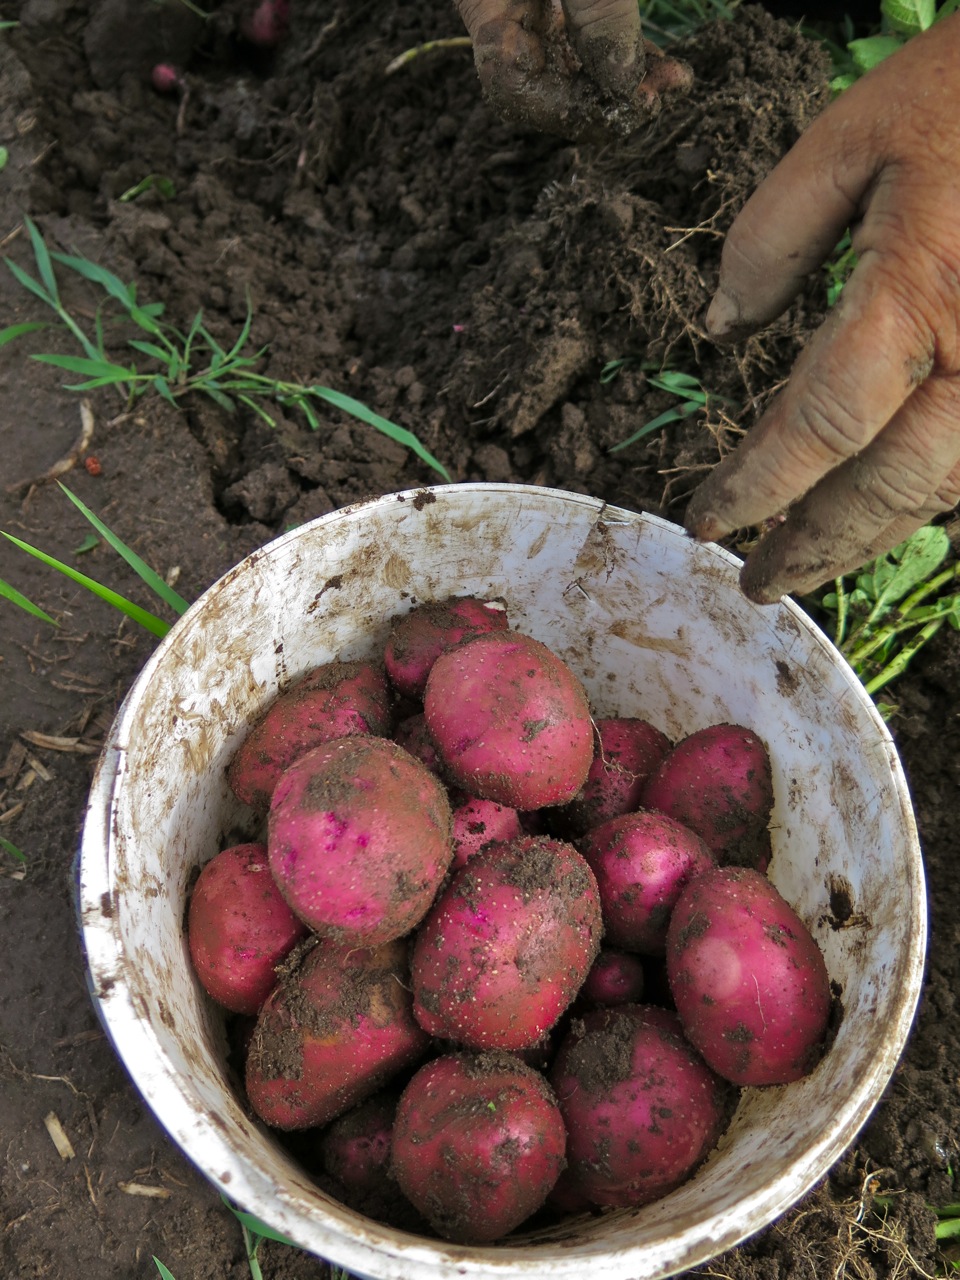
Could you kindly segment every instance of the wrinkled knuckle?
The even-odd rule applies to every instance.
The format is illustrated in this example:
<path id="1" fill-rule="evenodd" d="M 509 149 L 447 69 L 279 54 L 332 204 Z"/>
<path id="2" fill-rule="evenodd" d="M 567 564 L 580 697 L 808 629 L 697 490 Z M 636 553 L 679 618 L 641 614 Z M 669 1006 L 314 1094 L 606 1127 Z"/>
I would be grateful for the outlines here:
<path id="1" fill-rule="evenodd" d="M 624 3 L 624 0 L 595 0 L 591 3 L 570 8 L 570 21 L 579 33 L 588 37 L 595 35 L 602 36 L 639 32 L 640 23 L 636 4 Z"/>
<path id="2" fill-rule="evenodd" d="M 865 444 L 864 424 L 844 406 L 843 398 L 822 382 L 807 388 L 797 404 L 794 412 L 795 422 L 793 441 L 795 449 L 803 455 L 804 462 L 814 461 L 832 466 L 855 455 Z"/>
<path id="3" fill-rule="evenodd" d="M 897 516 L 921 511 L 929 501 L 929 487 L 919 475 L 905 466 L 892 463 L 864 468 L 858 478 L 857 489 L 859 504 L 876 524 L 887 523 Z"/>

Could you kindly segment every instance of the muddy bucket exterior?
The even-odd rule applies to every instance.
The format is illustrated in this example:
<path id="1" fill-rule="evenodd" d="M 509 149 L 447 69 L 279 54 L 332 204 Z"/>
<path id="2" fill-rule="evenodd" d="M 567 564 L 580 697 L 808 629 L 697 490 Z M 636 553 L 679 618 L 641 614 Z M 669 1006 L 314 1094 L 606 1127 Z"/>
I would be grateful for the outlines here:
<path id="1" fill-rule="evenodd" d="M 792 603 L 755 607 L 737 589 L 738 560 L 714 546 L 696 544 L 674 525 L 561 491 L 512 485 L 470 484 L 405 492 L 337 511 L 291 532 L 248 558 L 212 587 L 170 631 L 133 685 L 116 719 L 92 788 L 80 857 L 80 910 L 91 988 L 107 1030 L 141 1093 L 171 1137 L 226 1196 L 304 1248 L 361 1276 L 392 1280 L 468 1277 L 654 1280 L 704 1262 L 767 1225 L 806 1192 L 848 1147 L 874 1107 L 904 1047 L 920 992 L 927 927 L 922 865 L 908 791 L 890 735 L 856 678 L 829 642 Z M 769 745 L 775 793 L 770 878 L 811 928 L 824 953 L 843 1010 L 835 1041 L 812 1076 L 789 1086 L 747 1090 L 719 1146 L 689 1183 L 645 1208 L 571 1217 L 550 1230 L 517 1234 L 496 1246 L 462 1247 L 390 1229 L 349 1210 L 322 1192 L 249 1112 L 227 1076 L 223 1018 L 193 979 L 183 928 L 187 895 L 197 868 L 221 848 L 241 814 L 225 782 L 225 767 L 252 718 L 276 690 L 319 662 L 380 654 L 393 616 L 422 601 L 465 594 L 505 598 L 511 626 L 546 642 L 581 675 L 597 715 L 642 715 L 675 739 L 714 722 L 733 721 L 754 729 Z"/>

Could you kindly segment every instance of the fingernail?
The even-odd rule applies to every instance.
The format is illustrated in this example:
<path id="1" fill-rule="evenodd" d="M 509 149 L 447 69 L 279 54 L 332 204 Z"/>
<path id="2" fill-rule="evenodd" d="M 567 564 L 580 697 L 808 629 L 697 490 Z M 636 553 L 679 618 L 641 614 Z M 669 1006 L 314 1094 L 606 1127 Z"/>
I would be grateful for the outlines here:
<path id="1" fill-rule="evenodd" d="M 739 325 L 740 319 L 740 307 L 738 302 L 729 294 L 720 288 L 713 298 L 706 316 L 706 328 L 713 337 L 721 337 L 725 336 Z"/>
<path id="2" fill-rule="evenodd" d="M 715 512 L 709 509 L 699 510 L 697 502 L 697 495 L 695 494 L 688 505 L 684 519 L 684 525 L 687 533 L 701 541 L 715 541 L 727 530 Z"/>

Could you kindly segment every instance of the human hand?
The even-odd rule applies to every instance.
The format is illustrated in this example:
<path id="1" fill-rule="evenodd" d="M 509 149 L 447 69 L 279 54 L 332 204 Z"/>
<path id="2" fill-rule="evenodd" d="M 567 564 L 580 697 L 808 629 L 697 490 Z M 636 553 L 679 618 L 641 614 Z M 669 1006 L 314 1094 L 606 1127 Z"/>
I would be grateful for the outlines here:
<path id="1" fill-rule="evenodd" d="M 807 274 L 822 264 L 849 224 L 858 262 L 838 301 L 797 361 L 787 385 L 738 449 L 721 462 L 693 495 L 685 525 L 697 538 L 714 539 L 787 510 L 786 521 L 762 539 L 745 563 L 740 583 L 751 600 L 770 604 L 787 591 L 805 592 L 872 559 L 960 501 L 960 13 L 937 23 L 849 88 L 815 121 L 744 206 L 729 231 L 722 254 L 719 287 L 707 314 L 707 331 L 718 340 L 734 341 L 774 319 L 798 292 Z"/>
<path id="2" fill-rule="evenodd" d="M 655 45 L 643 39 L 637 0 L 512 0 L 457 0 L 457 7 L 473 42 L 475 62 L 485 97 L 500 116 L 508 121 L 574 139 L 626 136 L 660 112 L 662 97 L 687 90 L 693 79 L 687 64 L 665 57 Z"/>

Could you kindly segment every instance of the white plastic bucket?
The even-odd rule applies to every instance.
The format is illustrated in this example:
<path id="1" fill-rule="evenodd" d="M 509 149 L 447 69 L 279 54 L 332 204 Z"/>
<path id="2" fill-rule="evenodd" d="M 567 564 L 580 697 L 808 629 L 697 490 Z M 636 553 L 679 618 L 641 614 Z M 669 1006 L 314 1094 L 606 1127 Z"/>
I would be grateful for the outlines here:
<path id="1" fill-rule="evenodd" d="M 890 735 L 852 672 L 825 638 L 791 602 L 760 609 L 739 594 L 736 559 L 715 546 L 698 545 L 673 525 L 561 491 L 511 485 L 471 484 L 400 493 L 340 510 L 293 531 L 246 559 L 206 592 L 160 644 L 121 707 L 93 785 L 80 853 L 80 907 L 92 992 L 115 1045 L 139 1089 L 172 1138 L 226 1196 L 305 1248 L 362 1276 L 386 1280 L 535 1276 L 645 1280 L 672 1275 L 720 1253 L 774 1220 L 817 1181 L 852 1141 L 878 1099 L 903 1049 L 921 988 L 927 914 L 921 860 L 908 792 Z M 377 654 L 385 641 L 390 617 L 420 601 L 467 593 L 506 598 L 511 625 L 545 641 L 580 673 L 598 715 L 642 714 L 674 738 L 711 723 L 734 721 L 755 729 L 770 746 L 775 792 L 771 878 L 814 931 L 844 1009 L 835 1043 L 811 1077 L 786 1087 L 747 1091 L 726 1136 L 694 1179 L 664 1199 L 638 1210 L 572 1218 L 561 1227 L 484 1247 L 456 1246 L 383 1227 L 328 1198 L 247 1110 L 226 1079 L 222 1018 L 199 989 L 191 970 L 182 926 L 190 874 L 220 848 L 238 811 L 225 783 L 225 765 L 259 707 L 283 684 L 320 661 Z"/>

